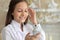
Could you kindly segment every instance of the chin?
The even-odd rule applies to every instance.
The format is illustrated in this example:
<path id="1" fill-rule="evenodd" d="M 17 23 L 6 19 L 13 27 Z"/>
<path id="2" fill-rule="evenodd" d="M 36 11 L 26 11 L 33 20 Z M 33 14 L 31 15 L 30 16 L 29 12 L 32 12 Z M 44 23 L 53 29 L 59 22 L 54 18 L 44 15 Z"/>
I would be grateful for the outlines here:
<path id="1" fill-rule="evenodd" d="M 22 21 L 20 22 L 22 23 L 26 22 L 24 21 L 26 20 Z"/>

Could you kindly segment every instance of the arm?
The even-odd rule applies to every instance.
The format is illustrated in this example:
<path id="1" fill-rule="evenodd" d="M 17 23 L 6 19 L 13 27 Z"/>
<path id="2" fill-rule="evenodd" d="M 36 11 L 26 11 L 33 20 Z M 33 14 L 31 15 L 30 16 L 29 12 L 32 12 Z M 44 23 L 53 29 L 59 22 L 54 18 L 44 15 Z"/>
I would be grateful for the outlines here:
<path id="1" fill-rule="evenodd" d="M 34 27 L 33 34 L 35 34 L 39 32 L 41 35 L 40 40 L 45 40 L 45 33 L 41 27 L 40 24 L 38 24 L 36 17 L 36 12 L 32 9 L 30 8 L 28 9 L 29 13 L 29 18 L 33 25 L 36 25 L 36 27 L 32 26 Z"/>
<path id="2" fill-rule="evenodd" d="M 40 40 L 45 40 L 45 33 L 41 27 L 41 25 L 39 24 L 35 25 L 37 26 L 32 26 L 34 27 L 33 34 L 40 33 Z"/>

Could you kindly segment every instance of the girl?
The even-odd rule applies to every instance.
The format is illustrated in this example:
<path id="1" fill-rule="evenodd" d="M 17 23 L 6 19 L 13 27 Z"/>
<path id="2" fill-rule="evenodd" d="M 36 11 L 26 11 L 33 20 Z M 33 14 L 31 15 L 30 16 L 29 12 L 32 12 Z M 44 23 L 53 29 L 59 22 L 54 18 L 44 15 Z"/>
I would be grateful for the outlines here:
<path id="1" fill-rule="evenodd" d="M 9 8 L 7 13 L 5 26 L 7 26 L 3 28 L 2 33 L 2 39 L 5 40 L 45 40 L 45 34 L 40 25 L 40 24 L 37 23 L 36 16 L 36 12 L 34 12 L 34 10 L 30 8 L 28 8 L 28 4 L 26 0 L 11 0 L 10 3 Z M 28 22 L 28 18 L 29 18 L 33 25 L 32 25 L 28 23 L 26 22 Z M 28 14 L 28 12 L 29 12 L 29 13 Z M 35 25 L 35 26 L 34 27 L 34 25 Z M 32 34 L 32 35 L 31 36 L 31 34 Z"/>

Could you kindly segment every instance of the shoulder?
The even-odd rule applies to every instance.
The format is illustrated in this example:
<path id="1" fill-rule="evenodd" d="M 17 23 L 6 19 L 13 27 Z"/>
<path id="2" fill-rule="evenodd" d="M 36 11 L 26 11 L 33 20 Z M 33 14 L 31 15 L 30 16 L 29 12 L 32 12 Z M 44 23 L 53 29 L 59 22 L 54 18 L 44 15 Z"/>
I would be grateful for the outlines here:
<path id="1" fill-rule="evenodd" d="M 6 26 L 2 29 L 2 32 L 10 32 L 11 28 L 9 28 L 13 26 L 10 24 Z"/>

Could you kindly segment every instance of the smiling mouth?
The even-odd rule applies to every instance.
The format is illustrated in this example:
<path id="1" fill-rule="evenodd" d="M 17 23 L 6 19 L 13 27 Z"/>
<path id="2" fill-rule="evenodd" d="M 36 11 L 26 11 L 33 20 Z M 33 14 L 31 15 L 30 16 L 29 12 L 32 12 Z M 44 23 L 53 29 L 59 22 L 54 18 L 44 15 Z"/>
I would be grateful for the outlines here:
<path id="1" fill-rule="evenodd" d="M 25 17 L 18 17 L 21 19 L 25 19 Z"/>

